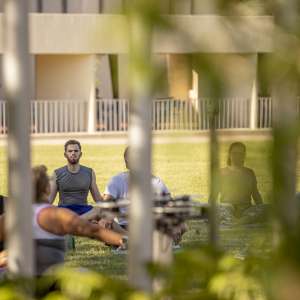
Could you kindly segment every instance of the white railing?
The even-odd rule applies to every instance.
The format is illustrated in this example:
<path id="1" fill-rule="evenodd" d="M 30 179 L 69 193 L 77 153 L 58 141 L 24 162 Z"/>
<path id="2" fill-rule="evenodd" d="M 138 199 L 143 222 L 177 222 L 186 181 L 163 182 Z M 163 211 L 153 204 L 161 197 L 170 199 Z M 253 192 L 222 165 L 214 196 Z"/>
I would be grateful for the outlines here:
<path id="1" fill-rule="evenodd" d="M 198 107 L 196 102 L 187 101 L 172 99 L 161 99 L 159 100 L 154 100 L 152 104 L 152 129 L 160 131 L 161 130 L 199 130 L 199 118 L 198 109 L 195 108 Z"/>
<path id="2" fill-rule="evenodd" d="M 32 133 L 48 133 L 71 132 L 82 132 L 86 131 L 87 115 L 87 102 L 79 100 L 39 100 L 31 101 L 31 129 Z"/>
<path id="3" fill-rule="evenodd" d="M 96 131 L 125 131 L 128 129 L 129 117 L 129 101 L 124 99 L 102 99 L 96 101 Z"/>
<path id="4" fill-rule="evenodd" d="M 258 99 L 258 128 L 271 128 L 272 126 L 272 101 L 271 97 L 261 97 L 259 98 Z"/>
<path id="5" fill-rule="evenodd" d="M 175 130 L 204 130 L 209 128 L 209 118 L 208 114 L 210 103 L 209 99 L 200 99 L 195 101 L 171 99 L 159 99 L 152 102 L 152 129 L 156 131 Z M 129 105 L 127 100 L 107 99 L 97 100 L 97 131 L 122 131 L 127 130 L 129 117 Z M 249 100 L 240 98 L 230 98 L 228 99 L 221 99 L 218 103 L 218 108 L 219 114 L 217 115 L 216 124 L 216 128 L 249 128 Z"/>
<path id="6" fill-rule="evenodd" d="M 87 101 L 53 100 L 32 100 L 30 106 L 30 115 L 31 133 L 49 133 L 72 132 L 82 132 L 86 131 L 87 115 Z M 0 134 L 7 134 L 7 105 L 6 101 L 0 101 Z"/>
<path id="7" fill-rule="evenodd" d="M 154 100 L 153 103 L 152 115 L 153 121 L 153 130 L 204 130 L 209 129 L 209 111 L 211 106 L 210 99 L 202 98 L 195 101 L 187 100 L 186 101 L 169 99 L 165 100 Z M 249 103 L 248 99 L 231 98 L 229 99 L 222 99 L 217 102 L 217 107 L 218 113 L 216 117 L 216 128 L 249 128 Z"/>
<path id="8" fill-rule="evenodd" d="M 86 132 L 88 120 L 88 102 L 81 100 L 33 100 L 31 103 L 31 129 L 32 133 L 52 133 L 75 132 Z M 211 107 L 210 100 L 206 98 L 202 98 L 195 101 L 188 100 L 164 99 L 159 99 L 153 100 L 152 107 L 152 129 L 156 131 L 177 130 L 189 130 L 193 131 L 205 130 L 209 129 L 209 112 Z M 102 99 L 96 101 L 96 112 L 95 110 L 96 122 L 95 127 L 97 131 L 127 131 L 129 120 L 129 101 L 124 99 Z M 217 102 L 218 113 L 216 117 L 216 128 L 220 129 L 241 128 L 250 128 L 250 100 L 245 98 L 224 98 Z M 270 128 L 272 124 L 272 102 L 271 98 L 262 97 L 258 99 L 257 112 L 257 128 Z M 5 101 L 0 101 L 0 134 L 7 134 L 7 110 Z"/>
<path id="9" fill-rule="evenodd" d="M 217 100 L 217 107 L 218 113 L 216 116 L 216 123 L 215 125 L 217 129 L 244 128 L 249 128 L 250 122 L 250 100 L 245 98 L 226 98 Z M 201 109 L 201 119 L 202 121 L 200 129 L 209 129 L 208 110 L 209 112 L 210 100 L 208 99 L 200 99 L 199 102 Z"/>

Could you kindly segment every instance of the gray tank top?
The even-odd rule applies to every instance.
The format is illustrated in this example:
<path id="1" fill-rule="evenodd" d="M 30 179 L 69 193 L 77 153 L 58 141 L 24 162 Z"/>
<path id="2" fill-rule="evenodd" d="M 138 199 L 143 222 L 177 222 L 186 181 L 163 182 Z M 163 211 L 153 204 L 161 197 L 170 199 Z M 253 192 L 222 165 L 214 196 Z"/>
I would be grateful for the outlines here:
<path id="1" fill-rule="evenodd" d="M 76 204 L 83 205 L 87 204 L 87 198 L 90 188 L 92 181 L 92 169 L 81 165 L 79 171 L 76 173 L 72 173 L 68 170 L 67 166 L 65 166 L 56 170 L 55 169 L 57 186 L 59 193 L 59 205 L 65 205 Z"/>

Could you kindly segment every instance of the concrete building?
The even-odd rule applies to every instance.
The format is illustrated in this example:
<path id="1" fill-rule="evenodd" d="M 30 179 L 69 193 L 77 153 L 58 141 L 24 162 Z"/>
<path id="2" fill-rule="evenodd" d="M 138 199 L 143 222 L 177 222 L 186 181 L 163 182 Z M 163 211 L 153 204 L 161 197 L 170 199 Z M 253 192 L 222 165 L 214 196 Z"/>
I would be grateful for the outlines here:
<path id="1" fill-rule="evenodd" d="M 83 119 L 91 133 L 96 129 L 96 121 L 97 116 L 95 99 L 128 98 L 128 45 L 126 35 L 127 25 L 124 13 L 125 0 L 30 0 L 30 51 L 32 55 L 32 83 L 32 99 L 44 101 L 50 100 L 65 101 L 85 101 L 88 116 Z M 199 59 L 212 61 L 224 79 L 224 97 L 238 97 L 251 99 L 253 127 L 256 123 L 255 116 L 257 97 L 261 89 L 259 79 L 260 62 L 265 54 L 272 52 L 273 16 L 266 14 L 265 8 L 261 6 L 242 8 L 238 15 L 229 17 L 219 16 L 216 8 L 211 0 L 160 0 L 161 13 L 167 15 L 167 19 L 179 30 L 171 32 L 164 30 L 155 33 L 153 48 L 158 66 L 161 68 L 162 79 L 156 95 L 157 98 L 171 98 L 185 100 L 191 98 L 206 97 L 210 96 L 206 83 L 206 70 L 199 63 Z M 4 47 L 0 39 L 0 53 Z M 0 9 L 3 10 L 3 1 L 0 0 Z M 3 100 L 3 92 L 0 88 L 0 95 Z M 0 35 L 2 30 L 0 25 Z"/>

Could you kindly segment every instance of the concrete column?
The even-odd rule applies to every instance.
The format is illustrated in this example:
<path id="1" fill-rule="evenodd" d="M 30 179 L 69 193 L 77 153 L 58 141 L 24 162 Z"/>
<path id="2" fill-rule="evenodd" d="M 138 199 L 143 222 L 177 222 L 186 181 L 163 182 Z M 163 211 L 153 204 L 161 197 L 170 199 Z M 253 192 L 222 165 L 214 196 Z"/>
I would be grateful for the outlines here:
<path id="1" fill-rule="evenodd" d="M 171 13 L 174 14 L 191 14 L 192 8 L 192 0 L 184 0 L 186 1 L 180 0 L 172 0 L 171 3 Z"/>
<path id="2" fill-rule="evenodd" d="M 87 0 L 89 1 L 83 0 L 68 0 L 67 3 L 67 9 L 68 13 L 99 13 L 99 0 Z"/>
<path id="3" fill-rule="evenodd" d="M 4 42 L 3 71 L 5 95 L 8 105 L 8 169 L 8 189 L 9 199 L 5 204 L 5 214 L 6 246 L 8 253 L 8 266 L 9 272 L 19 277 L 32 277 L 35 272 L 32 224 L 32 201 L 33 197 L 32 188 L 31 166 L 30 151 L 30 114 L 29 93 L 28 89 L 29 83 L 28 78 L 29 68 L 28 23 L 28 5 L 27 1 L 14 0 L 6 0 L 4 7 Z"/>
<path id="4" fill-rule="evenodd" d="M 111 14 L 117 14 L 121 12 L 123 8 L 123 1 L 121 0 L 102 0 L 101 7 L 101 11 L 102 13 Z"/>
<path id="5" fill-rule="evenodd" d="M 193 70 L 192 73 L 192 88 L 189 93 L 189 98 L 192 102 L 195 109 L 197 112 L 199 109 L 199 77 L 197 71 Z"/>
<path id="6" fill-rule="evenodd" d="M 252 86 L 250 102 L 250 129 L 254 129 L 253 130 L 257 129 L 258 115 L 258 100 L 257 81 L 257 62 L 258 58 L 257 54 L 255 54 L 252 59 L 253 60 L 254 70 L 253 78 L 252 82 Z"/>
<path id="7" fill-rule="evenodd" d="M 179 99 L 185 100 L 189 98 L 189 91 L 192 87 L 192 69 L 190 60 L 189 55 L 183 54 L 169 54 L 168 57 L 168 73 L 169 91 L 169 95 L 174 98 Z"/>
<path id="8" fill-rule="evenodd" d="M 111 99 L 115 96 L 113 96 L 113 92 L 112 77 L 110 64 L 109 57 L 108 55 L 97 55 L 96 72 L 96 85 L 99 90 L 99 96 L 102 98 Z"/>
<path id="9" fill-rule="evenodd" d="M 62 13 L 63 11 L 63 7 L 62 0 L 43 0 L 42 4 L 43 10 L 43 12 L 48 13 Z"/>
<path id="10" fill-rule="evenodd" d="M 87 130 L 88 128 L 88 133 L 94 133 L 96 130 L 96 99 L 95 94 L 96 88 L 95 71 L 96 59 L 96 55 L 91 55 L 90 60 L 90 70 L 91 74 L 90 81 L 90 89 L 88 103 L 88 123 Z"/>
<path id="11" fill-rule="evenodd" d="M 118 84 L 119 98 L 122 99 L 128 99 L 129 97 L 129 59 L 127 54 L 121 54 L 119 55 L 118 56 Z"/>

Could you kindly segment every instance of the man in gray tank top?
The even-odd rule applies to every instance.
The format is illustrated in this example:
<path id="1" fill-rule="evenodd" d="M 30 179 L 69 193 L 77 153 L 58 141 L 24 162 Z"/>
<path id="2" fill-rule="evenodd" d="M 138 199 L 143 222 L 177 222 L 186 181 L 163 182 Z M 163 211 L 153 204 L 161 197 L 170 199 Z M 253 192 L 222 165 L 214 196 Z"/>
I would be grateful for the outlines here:
<path id="1" fill-rule="evenodd" d="M 64 155 L 67 160 L 67 165 L 55 170 L 51 184 L 51 191 L 49 201 L 51 204 L 55 199 L 58 191 L 59 195 L 59 206 L 71 209 L 78 214 L 81 215 L 92 212 L 93 206 L 87 204 L 87 197 L 90 190 L 93 199 L 96 203 L 103 200 L 97 186 L 95 172 L 90 168 L 80 165 L 80 159 L 82 155 L 80 143 L 76 140 L 68 140 L 64 146 Z M 98 214 L 94 210 L 92 214 Z"/>

